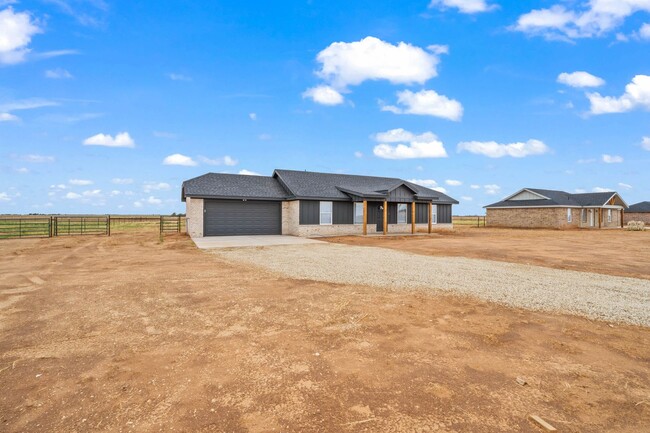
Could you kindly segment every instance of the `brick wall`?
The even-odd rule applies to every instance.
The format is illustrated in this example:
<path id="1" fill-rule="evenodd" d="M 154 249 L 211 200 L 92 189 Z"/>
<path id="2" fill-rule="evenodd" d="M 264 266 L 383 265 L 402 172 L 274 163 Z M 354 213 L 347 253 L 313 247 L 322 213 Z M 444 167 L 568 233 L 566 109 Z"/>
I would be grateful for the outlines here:
<path id="1" fill-rule="evenodd" d="M 608 223 L 608 209 L 602 208 L 599 215 L 598 209 L 593 209 L 594 214 L 594 226 L 590 226 L 590 209 L 585 209 L 586 215 L 586 222 L 582 222 L 582 209 L 578 208 L 517 208 L 511 209 L 506 208 L 502 209 L 486 209 L 486 224 L 491 227 L 537 228 L 556 228 L 560 229 L 579 228 L 599 228 L 599 217 L 600 219 L 600 228 L 621 228 L 620 209 L 612 209 L 612 220 Z M 571 209 L 572 221 L 568 222 L 567 216 L 568 210 L 566 209 Z"/>
<path id="2" fill-rule="evenodd" d="M 631 221 L 642 221 L 647 225 L 645 226 L 650 225 L 650 212 L 631 212 L 627 213 L 628 212 L 624 213 L 624 223 L 626 224 Z"/>
<path id="3" fill-rule="evenodd" d="M 192 237 L 203 237 L 203 231 L 204 199 L 196 198 L 186 197 L 186 232 Z"/>

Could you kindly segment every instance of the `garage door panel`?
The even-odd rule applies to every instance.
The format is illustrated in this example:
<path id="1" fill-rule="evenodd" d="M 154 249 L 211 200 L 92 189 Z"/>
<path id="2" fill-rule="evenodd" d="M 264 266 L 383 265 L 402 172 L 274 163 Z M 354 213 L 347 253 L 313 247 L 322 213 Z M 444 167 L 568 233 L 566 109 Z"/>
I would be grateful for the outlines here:
<path id="1" fill-rule="evenodd" d="M 205 200 L 204 205 L 205 210 L 204 219 L 204 236 L 243 235 L 274 235 L 281 234 L 281 202 L 269 201 L 212 200 Z"/>

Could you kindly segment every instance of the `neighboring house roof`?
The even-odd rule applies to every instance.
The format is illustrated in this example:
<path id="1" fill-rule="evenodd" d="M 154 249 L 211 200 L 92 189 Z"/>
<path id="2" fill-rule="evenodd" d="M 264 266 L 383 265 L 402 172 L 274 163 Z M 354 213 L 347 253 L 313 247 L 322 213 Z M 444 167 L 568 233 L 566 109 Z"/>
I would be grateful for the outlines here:
<path id="1" fill-rule="evenodd" d="M 617 197 L 626 208 L 627 206 L 618 193 L 613 191 L 609 192 L 589 193 L 578 193 L 574 194 L 563 191 L 532 188 L 525 188 L 501 201 L 483 207 L 486 208 L 530 207 L 600 207 L 606 205 L 613 197 Z M 523 200 L 515 198 L 527 192 L 538 198 L 535 199 L 527 199 Z"/>
<path id="2" fill-rule="evenodd" d="M 227 174 L 209 173 L 183 182 L 182 187 L 182 201 L 187 197 L 224 198 L 247 198 L 270 199 L 284 199 L 290 196 L 275 178 L 263 176 L 258 176 Z"/>
<path id="3" fill-rule="evenodd" d="M 630 206 L 627 210 L 628 213 L 643 213 L 650 212 L 650 201 L 644 201 Z"/>
<path id="4" fill-rule="evenodd" d="M 414 192 L 416 199 L 445 204 L 459 204 L 456 200 L 440 192 L 396 178 L 323 173 L 277 169 L 272 177 L 209 173 L 183 182 L 182 189 L 182 201 L 187 197 L 220 198 L 250 198 L 275 200 L 288 199 L 341 200 L 349 200 L 353 196 L 369 199 L 383 200 L 394 190 L 403 186 Z"/>
<path id="5" fill-rule="evenodd" d="M 434 201 L 440 203 L 459 204 L 456 200 L 440 192 L 396 178 L 325 173 L 276 169 L 273 174 L 295 198 L 305 198 L 333 200 L 350 200 L 348 193 L 366 198 L 383 198 L 390 192 L 403 185 L 415 192 L 417 199 Z"/>

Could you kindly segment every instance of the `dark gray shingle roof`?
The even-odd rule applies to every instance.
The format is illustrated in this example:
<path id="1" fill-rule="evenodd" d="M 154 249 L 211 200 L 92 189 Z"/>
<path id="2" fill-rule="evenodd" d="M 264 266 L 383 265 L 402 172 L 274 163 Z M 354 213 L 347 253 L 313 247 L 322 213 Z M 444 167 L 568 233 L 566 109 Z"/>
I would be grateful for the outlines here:
<path id="1" fill-rule="evenodd" d="M 573 194 L 563 191 L 532 188 L 525 188 L 526 190 L 534 192 L 548 198 L 536 200 L 504 200 L 485 206 L 486 208 L 493 207 L 529 207 L 552 206 L 603 206 L 617 192 L 581 193 Z"/>
<path id="2" fill-rule="evenodd" d="M 448 203 L 457 204 L 457 201 L 443 193 L 396 178 L 325 173 L 277 169 L 274 173 L 289 192 L 296 198 L 333 199 L 349 200 L 349 196 L 341 190 L 355 192 L 362 196 L 377 197 L 400 186 L 405 185 L 417 193 L 417 199 L 432 200 L 439 203 Z"/>
<path id="3" fill-rule="evenodd" d="M 643 201 L 645 202 L 640 202 L 630 206 L 629 207 L 627 211 L 629 214 L 630 212 L 637 213 L 643 213 L 650 212 L 650 201 Z"/>
<path id="4" fill-rule="evenodd" d="M 182 186 L 182 198 L 189 197 L 244 198 L 283 199 L 289 196 L 278 180 L 272 177 L 213 173 L 207 173 L 207 174 L 185 181 Z"/>

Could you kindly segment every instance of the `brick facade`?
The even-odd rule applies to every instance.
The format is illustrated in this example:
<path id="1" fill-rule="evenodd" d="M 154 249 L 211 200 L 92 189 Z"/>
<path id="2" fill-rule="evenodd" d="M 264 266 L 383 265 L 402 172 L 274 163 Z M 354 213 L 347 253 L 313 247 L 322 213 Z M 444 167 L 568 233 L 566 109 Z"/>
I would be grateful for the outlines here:
<path id="1" fill-rule="evenodd" d="M 562 207 L 534 208 L 486 208 L 486 225 L 492 227 L 535 228 L 569 229 L 574 228 L 621 228 L 621 210 L 616 208 L 573 208 Z M 608 209 L 611 209 L 611 223 L 608 219 Z M 571 212 L 571 221 L 568 220 L 568 212 Z M 591 223 L 591 215 L 593 211 L 593 227 Z M 583 210 L 585 218 L 583 218 Z"/>
<path id="2" fill-rule="evenodd" d="M 626 224 L 631 221 L 640 221 L 645 222 L 646 226 L 650 225 L 650 212 L 631 212 L 627 213 L 628 212 L 624 213 L 624 224 Z"/>
<path id="3" fill-rule="evenodd" d="M 200 198 L 196 198 L 186 197 L 186 232 L 192 237 L 203 237 L 203 226 L 204 204 L 204 200 Z"/>

